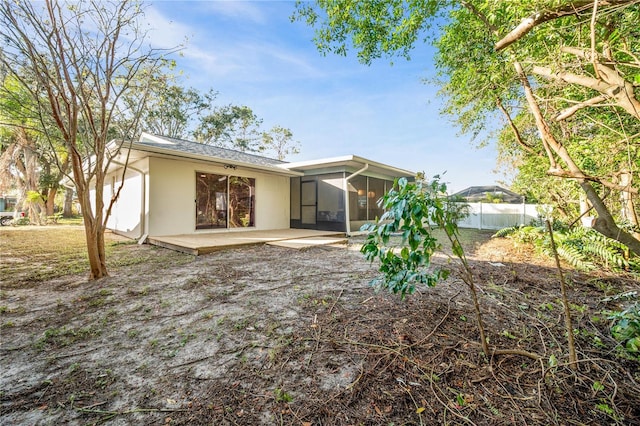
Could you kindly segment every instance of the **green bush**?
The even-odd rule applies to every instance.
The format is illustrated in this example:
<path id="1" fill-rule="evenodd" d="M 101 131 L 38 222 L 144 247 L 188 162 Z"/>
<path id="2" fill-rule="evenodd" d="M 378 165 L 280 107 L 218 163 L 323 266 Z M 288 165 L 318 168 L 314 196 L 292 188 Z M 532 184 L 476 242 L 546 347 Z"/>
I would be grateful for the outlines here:
<path id="1" fill-rule="evenodd" d="M 564 223 L 556 221 L 553 226 L 554 236 L 558 254 L 561 258 L 576 268 L 582 270 L 590 270 L 601 268 L 616 271 L 623 270 L 640 272 L 640 260 L 636 257 L 629 258 L 629 250 L 624 244 L 609 238 L 592 229 L 579 226 L 568 228 Z M 552 256 L 551 241 L 544 225 L 534 224 L 526 226 L 520 226 L 501 229 L 495 233 L 493 237 L 506 237 L 518 242 L 532 244 L 544 254 Z"/>
<path id="2" fill-rule="evenodd" d="M 446 187 L 435 178 L 433 182 L 426 185 L 420 180 L 410 182 L 404 178 L 398 179 L 393 188 L 380 199 L 379 205 L 386 211 L 377 223 L 364 225 L 361 229 L 370 232 L 361 250 L 367 260 L 372 262 L 377 258 L 380 262 L 379 270 L 383 275 L 371 283 L 378 287 L 387 289 L 394 293 L 400 293 L 402 298 L 415 291 L 416 285 L 420 284 L 432 287 L 440 280 L 447 277 L 448 271 L 441 269 L 429 270 L 432 255 L 441 248 L 437 238 L 433 235 L 431 223 L 441 228 L 445 225 L 456 228 L 446 231 L 457 232 L 454 218 L 461 214 L 452 208 L 453 204 L 448 202 L 444 194 Z M 391 235 L 402 235 L 401 248 L 388 246 Z"/>
<path id="3" fill-rule="evenodd" d="M 609 319 L 613 320 L 611 328 L 611 333 L 614 338 L 621 343 L 627 352 L 636 355 L 640 358 L 640 303 L 636 302 L 635 303 L 623 311 L 610 313 Z"/>

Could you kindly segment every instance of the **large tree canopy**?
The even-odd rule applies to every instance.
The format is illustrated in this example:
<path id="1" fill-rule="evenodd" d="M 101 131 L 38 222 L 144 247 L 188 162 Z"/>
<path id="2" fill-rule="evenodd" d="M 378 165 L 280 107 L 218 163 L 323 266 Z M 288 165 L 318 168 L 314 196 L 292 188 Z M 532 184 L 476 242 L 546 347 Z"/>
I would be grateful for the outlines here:
<path id="1" fill-rule="evenodd" d="M 20 210 L 28 210 L 31 221 L 40 225 L 44 218 L 54 214 L 54 205 L 56 194 L 60 187 L 60 181 L 68 170 L 68 157 L 59 137 L 54 137 L 57 127 L 52 123 L 41 120 L 34 112 L 37 108 L 26 88 L 12 76 L 3 74 L 0 90 L 0 192 L 15 192 L 18 199 L 16 208 Z M 49 139 L 44 138 L 43 126 L 48 126 Z"/>
<path id="2" fill-rule="evenodd" d="M 108 144 L 112 136 L 121 141 L 131 140 L 141 113 L 145 107 L 151 85 L 150 79 L 141 79 L 144 70 L 151 77 L 164 63 L 163 56 L 168 52 L 155 50 L 147 46 L 146 31 L 141 26 L 142 8 L 138 2 L 103 1 L 67 2 L 49 0 L 42 2 L 0 2 L 0 36 L 3 42 L 0 54 L 0 63 L 5 71 L 19 82 L 28 92 L 33 104 L 38 106 L 34 111 L 39 120 L 47 125 L 40 126 L 46 140 L 51 140 L 59 137 L 68 156 L 72 172 L 71 179 L 75 187 L 83 215 L 90 268 L 90 277 L 95 279 L 107 275 L 105 258 L 104 233 L 111 207 L 118 195 L 118 190 L 110 197 L 104 193 L 104 180 L 112 160 L 120 146 L 110 148 Z M 137 98 L 137 102 L 127 103 L 122 100 L 128 92 Z M 117 117 L 127 126 L 114 126 Z M 50 132 L 49 123 L 53 123 L 54 132 Z"/>
<path id="3" fill-rule="evenodd" d="M 546 175 L 570 180 L 577 184 L 597 214 L 593 227 L 605 235 L 621 241 L 636 253 L 640 253 L 639 235 L 619 225 L 622 218 L 637 226 L 638 191 L 640 116 L 640 30 L 640 0 L 525 0 L 517 2 L 494 0 L 447 1 L 441 0 L 397 0 L 362 2 L 343 0 L 319 0 L 314 4 L 298 2 L 296 18 L 305 20 L 316 28 L 316 43 L 321 51 L 344 54 L 352 47 L 362 62 L 369 63 L 378 57 L 409 56 L 412 48 L 432 40 L 437 48 L 436 65 L 441 77 L 441 92 L 448 99 L 444 112 L 452 115 L 463 131 L 477 133 L 498 117 L 504 118 L 505 127 L 501 136 L 502 156 L 517 165 L 528 164 L 527 172 L 544 170 Z M 533 167 L 536 162 L 546 165 Z"/>

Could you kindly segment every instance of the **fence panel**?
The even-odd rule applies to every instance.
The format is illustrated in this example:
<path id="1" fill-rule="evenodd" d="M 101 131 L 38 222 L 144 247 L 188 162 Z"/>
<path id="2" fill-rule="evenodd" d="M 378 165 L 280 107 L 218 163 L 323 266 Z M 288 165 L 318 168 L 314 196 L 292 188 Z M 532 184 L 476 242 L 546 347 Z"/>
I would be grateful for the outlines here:
<path id="1" fill-rule="evenodd" d="M 469 228 L 495 230 L 524 224 L 528 224 L 533 220 L 539 218 L 540 205 L 536 204 L 516 204 L 494 203 L 466 203 L 469 208 L 469 216 L 465 219 L 458 222 L 458 226 L 462 228 Z"/>

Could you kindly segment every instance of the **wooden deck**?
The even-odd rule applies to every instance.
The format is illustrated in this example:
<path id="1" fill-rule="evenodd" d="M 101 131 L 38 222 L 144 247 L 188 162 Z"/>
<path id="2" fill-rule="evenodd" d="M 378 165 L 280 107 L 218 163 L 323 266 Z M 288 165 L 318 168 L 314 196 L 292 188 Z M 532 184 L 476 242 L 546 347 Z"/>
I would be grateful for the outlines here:
<path id="1" fill-rule="evenodd" d="M 341 244 L 347 243 L 344 232 L 321 231 L 304 229 L 278 229 L 280 230 L 257 231 L 227 231 L 152 237 L 148 238 L 147 243 L 194 255 L 204 254 L 228 248 L 261 244 L 270 244 L 293 248 L 301 248 L 316 245 Z"/>

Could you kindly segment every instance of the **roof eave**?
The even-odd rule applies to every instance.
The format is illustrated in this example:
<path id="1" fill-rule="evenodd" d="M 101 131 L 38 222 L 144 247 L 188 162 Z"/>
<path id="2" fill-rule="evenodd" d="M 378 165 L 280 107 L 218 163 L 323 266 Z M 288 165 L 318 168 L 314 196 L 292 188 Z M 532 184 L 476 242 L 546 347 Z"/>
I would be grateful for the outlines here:
<path id="1" fill-rule="evenodd" d="M 415 176 L 415 172 L 408 170 L 399 168 L 361 157 L 353 155 L 327 158 L 316 160 L 312 160 L 290 163 L 279 165 L 277 166 L 289 170 L 300 168 L 308 168 L 314 166 L 319 166 L 316 168 L 320 168 L 323 166 L 330 166 L 331 164 L 342 163 L 351 161 L 359 163 L 363 166 L 366 164 L 390 172 L 391 174 L 403 176 Z"/>
<path id="2" fill-rule="evenodd" d="M 293 177 L 302 176 L 305 174 L 294 170 L 283 169 L 277 165 L 271 167 L 248 163 L 235 160 L 186 152 L 179 152 L 173 149 L 147 145 L 142 143 L 132 142 L 127 148 L 138 151 L 165 155 L 171 157 L 188 159 L 231 166 L 240 167 L 246 169 L 250 169 L 277 174 Z"/>

